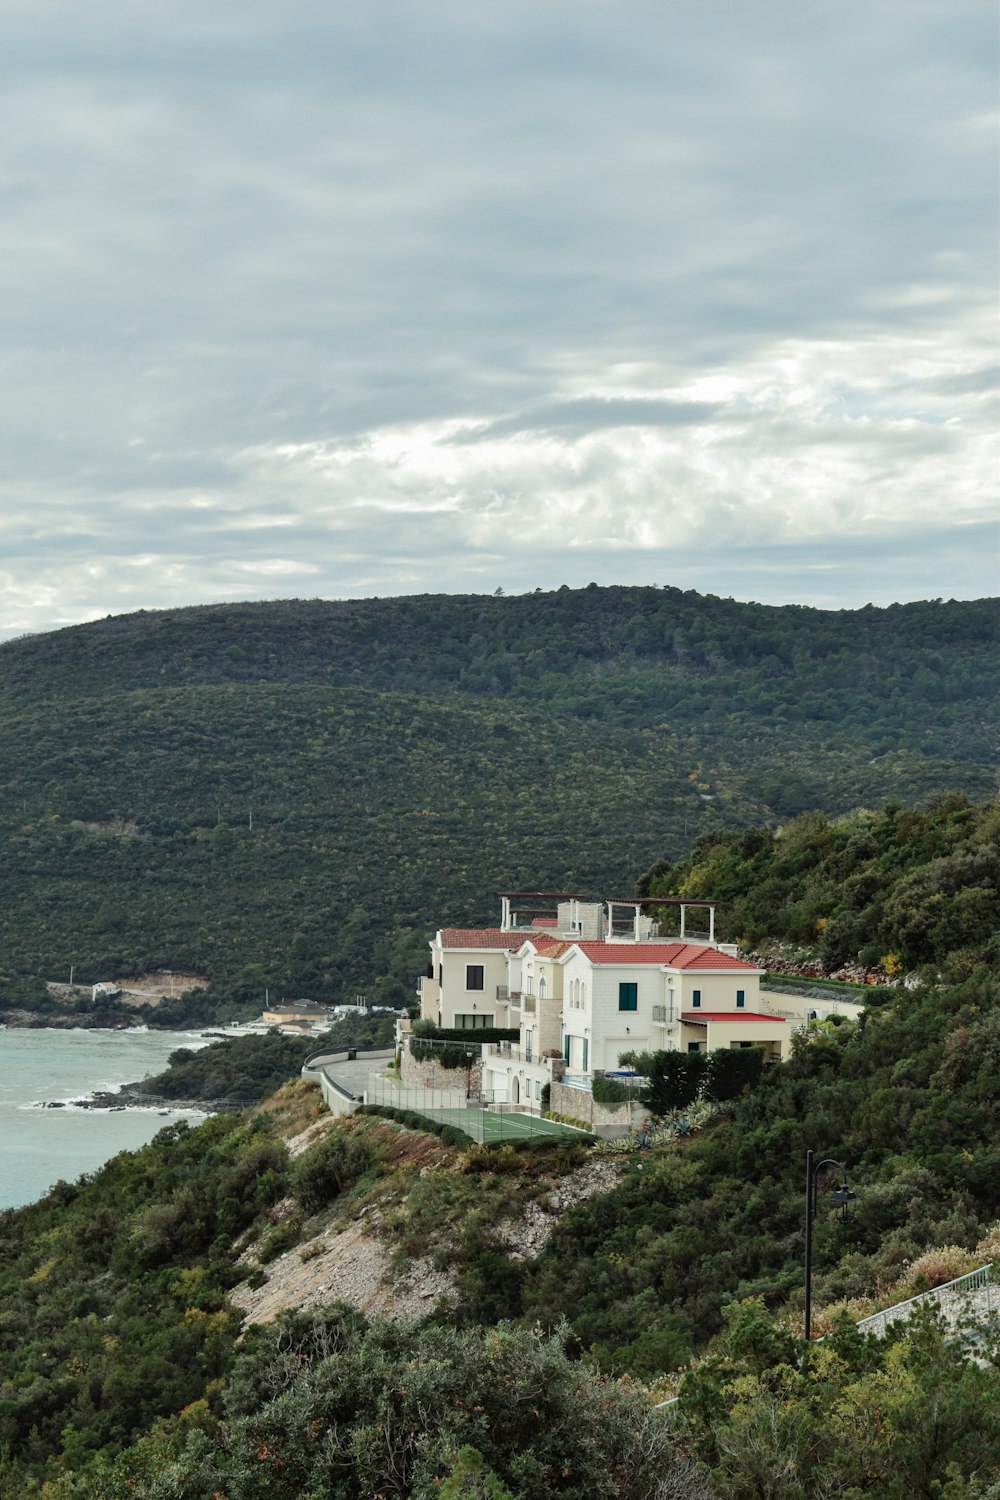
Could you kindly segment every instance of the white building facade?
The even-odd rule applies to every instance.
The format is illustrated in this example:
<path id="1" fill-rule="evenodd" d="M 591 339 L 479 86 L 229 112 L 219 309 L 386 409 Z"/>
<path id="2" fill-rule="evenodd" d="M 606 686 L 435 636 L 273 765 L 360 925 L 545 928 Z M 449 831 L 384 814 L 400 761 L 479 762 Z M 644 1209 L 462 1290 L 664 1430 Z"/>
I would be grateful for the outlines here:
<path id="1" fill-rule="evenodd" d="M 588 1089 L 595 1076 L 617 1071 L 624 1053 L 670 1050 L 709 1051 L 724 1048 L 762 1047 L 769 1062 L 788 1056 L 794 1031 L 806 1023 L 811 1001 L 761 993 L 762 970 L 740 958 L 735 947 L 687 936 L 687 907 L 709 908 L 709 937 L 714 935 L 714 903 L 636 900 L 595 903 L 571 896 L 548 897 L 556 906 L 555 916 L 525 913 L 518 903 L 542 900 L 544 893 L 504 893 L 499 928 L 440 930 L 431 943 L 431 960 L 420 988 L 421 1015 L 443 1027 L 473 1030 L 491 1026 L 518 1030 L 518 1040 L 483 1045 L 483 1102 L 538 1108 L 546 1082 L 563 1081 Z M 664 939 L 641 906 L 680 907 L 680 936 Z M 841 1008 L 846 1015 L 861 1009 L 849 1004 Z"/>

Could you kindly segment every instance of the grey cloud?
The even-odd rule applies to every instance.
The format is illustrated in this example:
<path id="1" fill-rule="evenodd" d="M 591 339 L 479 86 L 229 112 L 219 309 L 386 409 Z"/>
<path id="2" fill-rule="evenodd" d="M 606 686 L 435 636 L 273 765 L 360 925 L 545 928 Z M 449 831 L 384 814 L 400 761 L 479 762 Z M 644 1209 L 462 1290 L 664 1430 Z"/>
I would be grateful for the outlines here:
<path id="1" fill-rule="evenodd" d="M 982 368 L 954 375 L 938 377 L 922 382 L 926 389 L 940 396 L 995 395 L 1000 388 L 1000 366 L 990 365 Z"/>
<path id="2" fill-rule="evenodd" d="M 377 445 L 380 433 L 436 423 L 464 424 L 464 436 L 412 438 L 469 458 L 469 467 L 406 476 L 408 504 L 425 480 L 432 500 L 454 491 L 467 518 L 495 508 L 522 526 L 520 504 L 548 504 L 554 484 L 604 501 L 634 547 L 657 469 L 630 463 L 623 443 L 713 441 L 716 427 L 736 422 L 729 463 L 737 473 L 769 443 L 777 461 L 811 445 L 849 453 L 861 486 L 885 467 L 928 460 L 947 442 L 956 474 L 970 473 L 983 440 L 981 308 L 995 303 L 995 144 L 986 117 L 995 104 L 995 20 L 974 0 L 914 0 L 901 27 L 897 7 L 876 3 L 857 15 L 780 0 L 744 8 L 719 0 L 688 8 L 635 0 L 613 10 L 556 0 L 512 0 L 499 11 L 450 0 L 351 9 L 308 0 L 248 0 L 230 11 L 185 0 L 158 9 L 100 0 L 75 16 L 54 0 L 10 0 L 0 70 L 4 252 L 0 267 L 0 373 L 5 387 L 3 451 L 12 514 L 24 505 L 51 544 L 33 566 L 46 579 L 72 544 L 75 579 L 87 536 L 115 536 L 116 555 L 185 548 L 174 589 L 253 589 L 225 572 L 228 560 L 268 558 L 251 539 L 256 517 L 284 515 L 274 546 L 306 565 L 332 532 L 350 539 L 352 573 L 322 558 L 331 591 L 432 587 L 489 570 L 473 539 L 452 537 L 448 574 L 432 569 L 449 527 L 429 517 L 388 525 L 369 503 L 401 482 L 402 459 L 324 479 L 303 468 L 271 471 L 245 455 L 268 444 Z M 855 381 L 849 352 L 831 399 L 870 410 L 872 428 L 794 411 L 797 350 L 859 350 L 885 340 L 884 372 Z M 481 438 L 529 439 L 550 432 L 557 447 L 591 432 L 615 452 L 580 468 L 496 473 L 471 461 Z M 746 372 L 779 388 L 777 413 L 735 413 L 729 398 L 693 393 L 662 399 L 703 376 Z M 689 512 L 705 504 L 705 476 L 666 454 L 662 486 Z M 738 536 L 784 525 L 794 478 L 776 478 L 774 511 L 747 513 Z M 623 551 L 606 556 L 603 582 L 634 565 Z M 933 371 L 901 370 L 908 338 Z M 184 507 L 202 489 L 214 508 L 194 515 Z"/>

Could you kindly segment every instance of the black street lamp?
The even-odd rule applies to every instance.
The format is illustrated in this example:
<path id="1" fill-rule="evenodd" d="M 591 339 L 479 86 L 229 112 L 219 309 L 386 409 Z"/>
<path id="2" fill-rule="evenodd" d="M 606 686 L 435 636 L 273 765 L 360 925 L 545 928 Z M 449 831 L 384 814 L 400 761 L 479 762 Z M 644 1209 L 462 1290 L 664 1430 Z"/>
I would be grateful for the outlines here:
<path id="1" fill-rule="evenodd" d="M 834 1205 L 841 1209 L 842 1217 L 846 1222 L 849 1204 L 858 1197 L 847 1185 L 845 1163 L 829 1158 L 815 1164 L 813 1150 L 808 1150 L 806 1156 L 806 1206 L 805 1229 L 805 1299 L 804 1336 L 807 1343 L 811 1340 L 812 1264 L 812 1226 L 817 1210 L 817 1175 L 824 1166 L 834 1166 L 840 1173 L 840 1184 L 829 1196 Z"/>

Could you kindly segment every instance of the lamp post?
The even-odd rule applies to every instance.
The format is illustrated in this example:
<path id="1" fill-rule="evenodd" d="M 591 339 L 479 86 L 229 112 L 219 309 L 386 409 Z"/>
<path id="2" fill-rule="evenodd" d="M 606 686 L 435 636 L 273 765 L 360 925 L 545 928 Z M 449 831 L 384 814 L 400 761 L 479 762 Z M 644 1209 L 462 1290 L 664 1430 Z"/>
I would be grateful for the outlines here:
<path id="1" fill-rule="evenodd" d="M 856 1200 L 857 1195 L 847 1185 L 845 1163 L 832 1159 L 825 1159 L 817 1164 L 814 1160 L 815 1153 L 810 1149 L 806 1155 L 805 1276 L 804 1338 L 807 1343 L 811 1341 L 812 1263 L 812 1226 L 817 1210 L 817 1177 L 820 1170 L 827 1166 L 834 1166 L 840 1173 L 840 1184 L 830 1195 L 832 1202 L 842 1210 L 842 1216 L 846 1221 L 848 1204 Z"/>

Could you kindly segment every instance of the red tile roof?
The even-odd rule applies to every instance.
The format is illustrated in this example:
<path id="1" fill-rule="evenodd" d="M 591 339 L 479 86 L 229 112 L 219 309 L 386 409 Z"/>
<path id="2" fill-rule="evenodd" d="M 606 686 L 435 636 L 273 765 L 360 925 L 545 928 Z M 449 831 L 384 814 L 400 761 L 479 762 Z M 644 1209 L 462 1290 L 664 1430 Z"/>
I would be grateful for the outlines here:
<path id="1" fill-rule="evenodd" d="M 555 917 L 534 917 L 532 924 L 532 928 L 553 928 L 558 926 L 558 919 Z"/>
<path id="2" fill-rule="evenodd" d="M 440 935 L 442 947 L 456 949 L 504 949 L 517 950 L 524 938 L 513 932 L 500 929 L 442 929 Z"/>
<path id="3" fill-rule="evenodd" d="M 490 928 L 486 929 L 441 929 L 441 946 L 446 949 L 484 949 L 517 951 L 526 941 L 548 956 L 561 956 L 573 947 L 578 947 L 592 963 L 599 966 L 638 965 L 667 965 L 676 969 L 696 971 L 732 971 L 757 974 L 760 970 L 740 959 L 705 945 L 676 942 L 670 943 L 612 943 L 557 938 L 543 931 L 530 932 Z"/>
<path id="4" fill-rule="evenodd" d="M 686 1022 L 765 1022 L 786 1025 L 789 1024 L 784 1018 L 768 1014 L 737 1010 L 721 1012 L 715 1011 L 705 1011 L 699 1010 L 681 1012 L 681 1019 Z"/>
<path id="5" fill-rule="evenodd" d="M 571 945 L 565 940 L 543 933 L 529 935 L 525 940 L 530 946 L 534 947 L 539 954 L 549 957 L 560 956 Z"/>
<path id="6" fill-rule="evenodd" d="M 649 965 L 663 965 L 686 970 L 732 970 L 750 973 L 762 972 L 745 961 L 706 945 L 676 942 L 672 943 L 609 943 L 593 941 L 579 941 L 575 944 L 594 965 L 642 964 Z"/>

